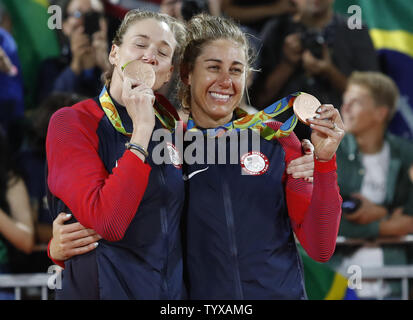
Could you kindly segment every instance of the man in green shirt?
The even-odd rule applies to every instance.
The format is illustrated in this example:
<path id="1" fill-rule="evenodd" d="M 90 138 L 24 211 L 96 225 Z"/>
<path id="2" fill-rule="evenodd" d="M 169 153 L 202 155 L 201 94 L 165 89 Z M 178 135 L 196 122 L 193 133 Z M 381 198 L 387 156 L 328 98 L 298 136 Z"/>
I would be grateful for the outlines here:
<path id="1" fill-rule="evenodd" d="M 349 79 L 347 88 L 344 94 L 341 112 L 345 126 L 346 134 L 337 151 L 338 179 L 341 194 L 344 200 L 350 198 L 360 200 L 360 206 L 352 213 L 343 213 L 339 234 L 347 238 L 372 239 L 392 236 L 397 237 L 413 233 L 413 185 L 409 177 L 408 171 L 413 162 L 413 143 L 388 133 L 387 128 L 388 124 L 395 112 L 399 94 L 396 86 L 390 78 L 378 72 L 354 72 Z M 406 246 L 400 244 L 394 245 L 383 245 L 376 251 L 370 250 L 371 258 L 366 259 L 379 260 L 377 266 L 395 264 L 400 265 L 413 263 L 413 250 Z M 334 258 L 331 263 L 336 266 L 355 254 L 359 248 L 342 248 L 338 246 Z M 359 265 L 363 267 L 361 260 Z M 372 261 L 366 261 L 371 265 Z"/>

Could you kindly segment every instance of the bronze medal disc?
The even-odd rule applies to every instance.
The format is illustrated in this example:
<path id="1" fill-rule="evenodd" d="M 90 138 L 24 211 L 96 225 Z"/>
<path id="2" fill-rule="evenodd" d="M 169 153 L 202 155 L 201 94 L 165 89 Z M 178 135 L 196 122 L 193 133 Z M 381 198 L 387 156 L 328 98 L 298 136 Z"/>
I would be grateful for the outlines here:
<path id="1" fill-rule="evenodd" d="M 155 82 L 156 77 L 155 76 L 155 72 L 153 68 L 150 64 L 142 62 L 138 60 L 134 60 L 128 63 L 122 68 L 125 76 L 139 81 L 143 83 L 150 88 L 152 88 Z"/>
<path id="2" fill-rule="evenodd" d="M 314 118 L 316 116 L 316 112 L 317 110 L 321 105 L 320 101 L 315 97 L 312 95 L 303 92 L 298 96 L 296 98 L 293 104 L 293 110 L 299 120 L 305 124 L 309 125 L 308 124 L 306 120 L 310 118 Z"/>

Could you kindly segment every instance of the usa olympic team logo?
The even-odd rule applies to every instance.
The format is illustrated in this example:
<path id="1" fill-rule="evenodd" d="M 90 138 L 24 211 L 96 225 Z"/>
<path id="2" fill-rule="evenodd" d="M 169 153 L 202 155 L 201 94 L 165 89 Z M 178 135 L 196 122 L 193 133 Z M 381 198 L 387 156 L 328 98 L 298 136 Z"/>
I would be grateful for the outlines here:
<path id="1" fill-rule="evenodd" d="M 262 153 L 257 151 L 252 151 L 245 154 L 241 157 L 241 166 L 242 168 L 247 174 L 252 175 L 261 175 L 265 173 L 268 169 L 269 165 L 269 161 L 267 157 Z"/>

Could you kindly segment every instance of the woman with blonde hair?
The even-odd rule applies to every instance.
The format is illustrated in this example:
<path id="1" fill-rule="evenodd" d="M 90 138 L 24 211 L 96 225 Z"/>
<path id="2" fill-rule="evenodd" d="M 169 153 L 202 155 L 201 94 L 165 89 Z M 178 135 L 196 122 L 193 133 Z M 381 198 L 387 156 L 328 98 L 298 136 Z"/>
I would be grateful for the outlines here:
<path id="1" fill-rule="evenodd" d="M 67 226 L 77 236 L 85 232 L 95 241 L 101 237 L 97 249 L 82 255 L 78 255 L 66 261 L 63 276 L 62 289 L 56 291 L 57 299 L 179 299 L 184 295 L 181 243 L 179 223 L 183 206 L 184 192 L 181 170 L 170 163 L 155 164 L 151 156 L 155 143 L 152 139 L 153 130 L 163 128 L 173 131 L 178 116 L 167 100 L 155 92 L 170 80 L 173 69 L 173 61 L 177 55 L 185 35 L 183 26 L 171 17 L 156 13 L 132 10 L 125 17 L 114 38 L 109 57 L 112 68 L 105 76 L 105 84 L 99 97 L 82 101 L 70 107 L 62 108 L 54 114 L 50 121 L 46 144 L 48 170 L 49 206 L 54 216 L 63 211 L 73 216 L 72 223 Z M 128 63 L 136 61 L 153 69 L 155 77 L 153 85 L 126 75 Z M 80 224 L 97 232 L 80 230 Z"/>

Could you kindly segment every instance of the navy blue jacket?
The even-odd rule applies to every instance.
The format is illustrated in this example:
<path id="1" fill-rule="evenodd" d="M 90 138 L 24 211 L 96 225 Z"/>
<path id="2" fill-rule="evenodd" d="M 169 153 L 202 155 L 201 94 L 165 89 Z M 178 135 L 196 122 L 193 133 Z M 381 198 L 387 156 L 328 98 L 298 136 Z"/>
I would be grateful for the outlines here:
<path id="1" fill-rule="evenodd" d="M 204 141 L 216 139 L 215 150 L 215 164 L 208 164 L 206 157 L 211 151 L 205 153 L 205 164 L 191 164 L 187 166 L 188 178 L 188 199 L 185 219 L 186 237 L 185 241 L 188 284 L 188 292 L 190 299 L 306 299 L 303 276 L 303 266 L 296 246 L 294 233 L 300 241 L 307 253 L 314 259 L 321 262 L 328 260 L 334 251 L 341 213 L 341 200 L 337 183 L 335 158 L 327 162 L 315 161 L 314 178 L 314 186 L 301 179 L 295 179 L 285 173 L 286 165 L 295 158 L 301 156 L 301 145 L 295 135 L 269 141 L 260 137 L 260 145 L 258 150 L 251 145 L 252 131 L 248 130 L 248 144 L 241 134 L 237 135 L 238 147 L 231 152 L 231 139 L 224 136 L 217 138 L 209 138 Z M 225 139 L 226 164 L 218 164 L 219 140 Z M 230 155 L 238 151 L 234 164 L 229 164 Z M 276 130 L 281 124 L 275 121 L 271 126 Z M 240 145 L 247 146 L 246 150 L 240 151 Z"/>

